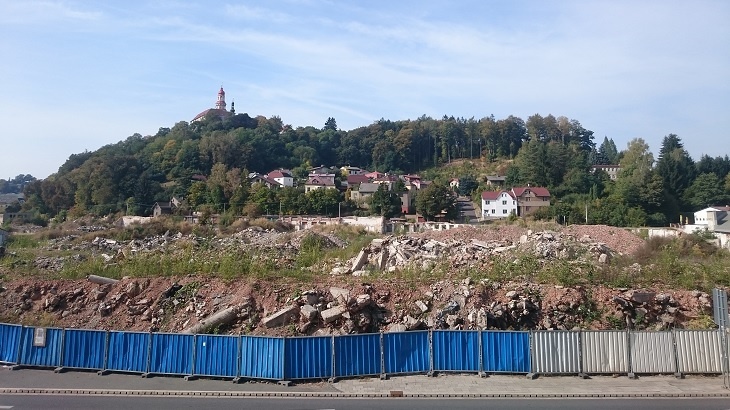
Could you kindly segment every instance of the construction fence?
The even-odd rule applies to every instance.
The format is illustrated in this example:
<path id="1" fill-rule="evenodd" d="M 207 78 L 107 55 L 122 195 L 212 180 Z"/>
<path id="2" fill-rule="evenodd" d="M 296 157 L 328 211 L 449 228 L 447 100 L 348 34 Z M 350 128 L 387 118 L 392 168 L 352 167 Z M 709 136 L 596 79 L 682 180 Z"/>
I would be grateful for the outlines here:
<path id="1" fill-rule="evenodd" d="M 630 331 L 515 331 L 441 330 L 311 337 L 280 337 L 155 333 L 48 328 L 0 324 L 0 362 L 21 367 L 95 370 L 109 372 L 239 379 L 281 380 L 334 379 L 352 377 L 409 374 L 430 374 L 446 372 L 484 374 L 494 373 L 563 375 L 578 374 L 719 374 L 727 372 L 726 350 L 719 330 L 677 330 L 662 332 Z"/>

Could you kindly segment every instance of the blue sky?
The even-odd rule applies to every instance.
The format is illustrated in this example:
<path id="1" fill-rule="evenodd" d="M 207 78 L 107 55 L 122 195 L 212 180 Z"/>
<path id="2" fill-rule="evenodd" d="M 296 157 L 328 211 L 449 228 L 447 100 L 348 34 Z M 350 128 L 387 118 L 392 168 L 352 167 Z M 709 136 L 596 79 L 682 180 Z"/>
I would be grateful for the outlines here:
<path id="1" fill-rule="evenodd" d="M 399 120 L 448 115 L 470 118 L 519 116 L 525 120 L 534 113 L 570 117 L 595 133 L 597 144 L 607 135 L 622 150 L 632 138 L 644 138 L 656 156 L 663 136 L 675 132 L 693 157 L 730 155 L 730 1 L 714 1 L 366 1 L 283 0 L 226 2 L 176 1 L 135 2 L 0 0 L 0 145 L 0 179 L 24 173 L 43 179 L 56 171 L 70 155 L 120 141 L 137 132 L 145 136 L 181 121 L 189 121 L 199 112 L 214 105 L 218 88 L 222 85 L 239 113 L 281 117 L 285 124 L 322 127 L 329 116 L 345 131 L 382 119 Z"/>

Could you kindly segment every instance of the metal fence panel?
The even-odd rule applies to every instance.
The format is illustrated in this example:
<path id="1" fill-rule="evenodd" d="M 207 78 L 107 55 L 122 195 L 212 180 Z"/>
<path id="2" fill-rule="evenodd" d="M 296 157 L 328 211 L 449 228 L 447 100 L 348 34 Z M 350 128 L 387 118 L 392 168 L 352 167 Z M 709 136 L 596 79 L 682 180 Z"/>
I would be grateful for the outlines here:
<path id="1" fill-rule="evenodd" d="M 107 361 L 106 370 L 115 371 L 145 373 L 147 369 L 150 341 L 150 333 L 113 331 L 109 333 Z"/>
<path id="2" fill-rule="evenodd" d="M 298 337 L 285 339 L 285 379 L 303 379 L 326 378 L 332 377 L 332 363 L 333 349 L 331 336 L 326 336 L 322 337 Z"/>
<path id="3" fill-rule="evenodd" d="M 671 332 L 655 332 L 639 331 L 630 333 L 631 360 L 632 372 L 637 373 L 676 373 L 676 363 L 675 354 Z"/>
<path id="4" fill-rule="evenodd" d="M 357 334 L 359 335 L 336 336 L 334 339 L 335 363 L 335 376 L 339 377 L 377 375 L 381 373 L 381 355 L 380 334 Z"/>
<path id="5" fill-rule="evenodd" d="M 157 374 L 182 375 L 189 375 L 193 373 L 192 365 L 193 359 L 194 334 L 174 334 L 156 333 L 152 335 L 152 343 L 149 372 Z"/>
<path id="6" fill-rule="evenodd" d="M 511 331 L 481 331 L 482 345 L 482 371 L 492 373 L 529 373 L 531 369 L 530 340 L 529 332 Z"/>
<path id="7" fill-rule="evenodd" d="M 104 367 L 107 333 L 105 331 L 74 329 L 66 329 L 64 335 L 62 362 L 63 367 L 73 368 L 102 370 Z"/>
<path id="8" fill-rule="evenodd" d="M 21 334 L 22 326 L 18 325 L 0 324 L 0 363 L 16 364 L 18 359 L 18 351 Z"/>
<path id="9" fill-rule="evenodd" d="M 538 331 L 533 333 L 533 348 L 532 352 L 533 368 L 536 373 L 544 373 L 567 374 L 580 372 L 579 345 L 579 332 L 563 331 Z"/>
<path id="10" fill-rule="evenodd" d="M 426 373 L 430 371 L 429 336 L 428 331 L 413 331 L 415 332 L 395 333 L 385 333 L 383 336 L 384 362 L 385 366 L 384 373 L 388 374 L 403 373 Z"/>
<path id="11" fill-rule="evenodd" d="M 242 336 L 240 376 L 247 378 L 281 380 L 284 378 L 284 338 L 268 337 Z"/>
<path id="12" fill-rule="evenodd" d="M 238 376 L 238 371 L 239 337 L 235 336 L 209 335 L 195 335 L 195 355 L 194 375 L 206 376 L 233 377 Z"/>
<path id="13" fill-rule="evenodd" d="M 433 366 L 433 371 L 474 372 L 479 372 L 479 331 L 471 331 L 437 330 L 432 332 Z"/>
<path id="14" fill-rule="evenodd" d="M 722 346 L 720 333 L 716 330 L 675 330 L 674 336 L 675 338 L 678 368 L 678 372 L 683 373 L 697 374 L 704 373 L 722 373 Z"/>
<path id="15" fill-rule="evenodd" d="M 45 344 L 42 346 L 34 346 L 35 327 L 23 327 L 21 333 L 21 352 L 19 364 L 31 366 L 50 367 L 55 367 L 60 366 L 61 348 L 63 337 L 63 329 L 45 328 Z"/>
<path id="16" fill-rule="evenodd" d="M 583 373 L 596 374 L 606 373 L 609 374 L 627 374 L 629 370 L 628 332 L 618 330 L 610 331 L 582 331 L 582 349 Z"/>

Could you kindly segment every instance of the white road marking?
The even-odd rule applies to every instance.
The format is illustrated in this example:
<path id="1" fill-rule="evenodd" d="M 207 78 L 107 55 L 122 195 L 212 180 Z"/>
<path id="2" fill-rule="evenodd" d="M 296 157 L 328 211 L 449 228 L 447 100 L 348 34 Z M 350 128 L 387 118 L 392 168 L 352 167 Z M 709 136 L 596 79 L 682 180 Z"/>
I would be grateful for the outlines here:
<path id="1" fill-rule="evenodd" d="M 15 406 L 1 406 L 0 404 L 0 409 L 11 409 Z"/>

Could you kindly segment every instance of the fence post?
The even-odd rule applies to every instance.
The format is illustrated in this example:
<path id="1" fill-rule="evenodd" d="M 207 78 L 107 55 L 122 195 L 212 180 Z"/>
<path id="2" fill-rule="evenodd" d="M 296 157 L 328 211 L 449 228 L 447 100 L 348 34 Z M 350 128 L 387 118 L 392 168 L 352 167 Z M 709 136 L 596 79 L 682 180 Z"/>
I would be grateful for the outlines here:
<path id="1" fill-rule="evenodd" d="M 529 330 L 528 336 L 528 340 L 530 357 L 530 372 L 526 376 L 527 379 L 535 379 L 538 375 L 536 371 L 535 349 L 534 344 L 534 330 Z"/>
<path id="2" fill-rule="evenodd" d="M 335 341 L 335 337 L 333 334 L 331 337 L 332 352 L 331 355 L 332 361 L 331 372 L 331 376 L 329 380 L 330 383 L 334 383 L 336 380 L 336 362 Z"/>
<path id="3" fill-rule="evenodd" d="M 59 373 L 63 371 L 64 359 L 65 338 L 66 332 L 66 328 L 61 329 L 61 341 L 59 345 L 59 352 L 58 366 L 54 371 L 55 373 Z"/>
<path id="4" fill-rule="evenodd" d="M 432 330 L 428 330 L 429 358 L 429 370 L 427 374 L 428 378 L 434 376 L 434 360 L 433 339 L 433 332 Z"/>
<path id="5" fill-rule="evenodd" d="M 382 330 L 380 332 L 380 350 L 381 356 L 380 354 L 381 372 L 380 379 L 382 380 L 386 380 L 387 376 L 385 372 L 385 357 L 384 334 Z"/>
<path id="6" fill-rule="evenodd" d="M 236 367 L 236 376 L 233 378 L 232 383 L 236 384 L 240 382 L 241 378 L 241 374 L 242 348 L 242 336 L 243 335 L 239 334 L 237 340 L 237 353 L 236 358 L 237 362 Z"/>
<path id="7" fill-rule="evenodd" d="M 479 364 L 478 373 L 479 377 L 486 377 L 486 373 L 484 370 L 483 344 L 482 335 L 483 331 L 482 330 L 478 330 L 477 332 L 478 336 L 478 350 L 479 348 L 478 356 Z"/>
<path id="8" fill-rule="evenodd" d="M 194 333 L 193 338 L 193 340 L 191 356 L 191 371 L 190 375 L 186 375 L 184 378 L 185 381 L 195 380 L 196 369 L 197 349 L 197 339 L 198 335 Z"/>
<path id="9" fill-rule="evenodd" d="M 22 347 L 23 335 L 25 327 L 24 325 L 21 325 L 19 335 L 18 334 L 17 351 L 15 365 L 10 368 L 13 370 L 17 369 L 20 367 L 21 363 Z"/>
<path id="10" fill-rule="evenodd" d="M 103 361 L 102 369 L 96 373 L 99 375 L 103 375 L 107 374 L 108 362 L 109 349 L 110 339 L 110 333 L 108 329 L 105 334 L 104 358 Z"/>
<path id="11" fill-rule="evenodd" d="M 679 361 L 678 354 L 679 354 L 677 346 L 675 329 L 672 329 L 671 332 L 672 338 L 672 342 L 674 357 L 675 372 L 674 373 L 675 377 L 680 379 L 684 378 L 684 375 L 680 372 L 679 365 Z"/>
<path id="12" fill-rule="evenodd" d="M 145 373 L 141 376 L 144 378 L 148 377 L 149 375 L 151 364 L 152 351 L 153 333 L 152 331 L 149 332 L 148 343 L 148 347 L 146 364 L 146 368 Z"/>
<path id="13" fill-rule="evenodd" d="M 287 337 L 285 337 L 287 336 L 283 337 L 283 346 L 281 355 L 282 355 L 281 365 L 282 367 L 282 376 L 281 381 L 285 380 L 287 376 L 286 371 L 287 371 L 286 360 L 287 356 L 286 355 L 287 341 L 286 343 Z"/>
<path id="14" fill-rule="evenodd" d="M 589 379 L 588 375 L 584 371 L 584 365 L 583 348 L 582 350 L 583 344 L 583 336 L 584 332 L 580 329 L 578 332 L 578 352 L 579 368 L 579 372 L 578 376 L 584 379 Z"/>
<path id="15" fill-rule="evenodd" d="M 629 368 L 628 379 L 636 379 L 636 376 L 634 372 L 633 365 L 632 345 L 631 340 L 631 330 L 627 329 L 626 331 L 627 337 L 628 362 Z"/>

